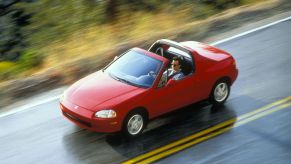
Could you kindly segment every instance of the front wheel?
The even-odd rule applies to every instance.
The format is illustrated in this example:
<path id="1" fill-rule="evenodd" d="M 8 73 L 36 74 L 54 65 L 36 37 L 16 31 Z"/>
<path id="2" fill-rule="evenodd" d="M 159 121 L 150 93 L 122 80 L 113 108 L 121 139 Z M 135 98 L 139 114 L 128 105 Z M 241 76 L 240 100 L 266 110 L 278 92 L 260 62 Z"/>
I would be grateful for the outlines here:
<path id="1" fill-rule="evenodd" d="M 217 82 L 214 86 L 211 92 L 210 98 L 210 102 L 214 105 L 218 105 L 217 106 L 224 104 L 224 103 L 227 99 L 229 95 L 230 91 L 230 87 L 229 83 L 225 80 L 221 80 Z"/>
<path id="2" fill-rule="evenodd" d="M 132 138 L 137 136 L 141 134 L 144 129 L 146 125 L 146 118 L 143 112 L 136 111 L 128 114 L 124 122 L 123 127 L 123 133 L 127 136 Z"/>

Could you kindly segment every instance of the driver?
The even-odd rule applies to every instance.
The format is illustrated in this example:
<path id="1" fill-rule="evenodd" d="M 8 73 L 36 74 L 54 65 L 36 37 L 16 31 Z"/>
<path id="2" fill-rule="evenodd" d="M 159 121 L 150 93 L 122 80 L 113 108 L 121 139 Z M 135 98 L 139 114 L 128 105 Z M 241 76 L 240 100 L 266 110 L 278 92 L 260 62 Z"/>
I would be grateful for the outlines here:
<path id="1" fill-rule="evenodd" d="M 164 86 L 167 82 L 168 81 L 171 79 L 175 80 L 179 80 L 185 77 L 184 73 L 181 70 L 181 59 L 177 57 L 173 57 L 173 59 L 171 63 L 171 69 L 170 67 L 167 71 L 166 70 L 163 74 L 158 85 L 158 87 L 160 87 Z"/>
<path id="2" fill-rule="evenodd" d="M 181 58 L 180 58 L 176 56 L 175 57 L 174 56 L 171 64 L 171 68 L 169 69 L 168 70 L 168 79 L 179 80 L 185 77 L 184 73 L 181 70 Z"/>

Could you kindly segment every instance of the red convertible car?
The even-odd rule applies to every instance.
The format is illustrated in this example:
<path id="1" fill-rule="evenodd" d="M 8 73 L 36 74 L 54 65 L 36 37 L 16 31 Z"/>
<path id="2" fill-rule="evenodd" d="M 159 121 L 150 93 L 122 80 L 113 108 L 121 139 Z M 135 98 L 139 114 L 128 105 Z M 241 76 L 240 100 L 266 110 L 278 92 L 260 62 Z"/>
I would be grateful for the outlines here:
<path id="1" fill-rule="evenodd" d="M 79 126 L 93 131 L 105 133 L 123 131 L 128 137 L 134 137 L 141 134 L 149 120 L 161 115 L 191 104 L 203 100 L 208 99 L 213 105 L 220 105 L 224 103 L 230 94 L 230 88 L 236 79 L 238 74 L 238 70 L 234 58 L 228 53 L 215 47 L 194 41 L 176 42 L 169 40 L 163 39 L 155 42 L 147 51 L 139 48 L 133 48 L 124 53 L 116 58 L 104 68 L 76 82 L 66 90 L 60 100 L 60 107 L 64 116 Z M 177 66 L 178 64 L 180 77 L 171 76 L 172 69 Z M 172 59 L 179 59 L 179 64 Z"/>

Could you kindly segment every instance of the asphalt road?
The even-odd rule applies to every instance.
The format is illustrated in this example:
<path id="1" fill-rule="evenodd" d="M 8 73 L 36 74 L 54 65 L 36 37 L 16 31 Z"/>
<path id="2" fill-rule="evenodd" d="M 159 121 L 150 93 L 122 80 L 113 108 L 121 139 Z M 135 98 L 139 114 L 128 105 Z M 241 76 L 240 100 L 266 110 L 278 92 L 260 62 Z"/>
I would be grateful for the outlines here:
<path id="1" fill-rule="evenodd" d="M 240 73 L 238 78 L 231 91 L 231 95 L 224 107 L 213 112 L 210 105 L 204 102 L 190 106 L 151 122 L 147 131 L 140 137 L 134 140 L 127 140 L 115 135 L 100 134 L 81 129 L 64 119 L 58 107 L 58 101 L 53 101 L 33 107 L 27 110 L 0 118 L 0 163 L 30 163 L 120 163 L 198 132 L 230 119 L 235 118 L 269 104 L 287 97 L 291 95 L 291 19 L 278 24 L 223 43 L 217 46 L 232 53 L 236 60 Z M 291 163 L 291 106 L 285 108 L 232 129 L 227 132 L 160 160 L 156 163 L 285 163 Z"/>

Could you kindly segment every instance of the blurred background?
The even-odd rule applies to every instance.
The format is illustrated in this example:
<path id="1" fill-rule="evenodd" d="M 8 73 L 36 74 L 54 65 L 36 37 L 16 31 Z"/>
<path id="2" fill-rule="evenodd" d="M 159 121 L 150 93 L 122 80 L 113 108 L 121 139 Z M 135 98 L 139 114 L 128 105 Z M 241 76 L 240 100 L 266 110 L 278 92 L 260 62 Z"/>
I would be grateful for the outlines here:
<path id="1" fill-rule="evenodd" d="M 26 99 L 32 96 L 38 97 L 37 94 L 69 85 L 87 75 L 100 69 L 113 60 L 114 57 L 133 47 L 140 47 L 146 49 L 155 41 L 162 38 L 178 41 L 193 40 L 205 42 L 213 42 L 216 35 L 224 34 L 249 22 L 256 21 L 268 16 L 291 10 L 288 6 L 290 0 L 270 0 L 266 1 L 260 0 L 0 0 L 0 108 L 14 103 L 18 100 Z"/>
<path id="2" fill-rule="evenodd" d="M 226 9 L 250 3 L 259 2 L 250 0 L 64 0 L 0 0 L 0 82 L 2 83 L 8 80 L 19 78 L 39 73 L 49 68 L 58 66 L 71 61 L 98 55 L 103 59 L 116 45 L 136 40 L 143 40 L 153 37 L 162 31 L 162 32 L 175 30 L 179 27 L 196 20 L 202 20 Z"/>

